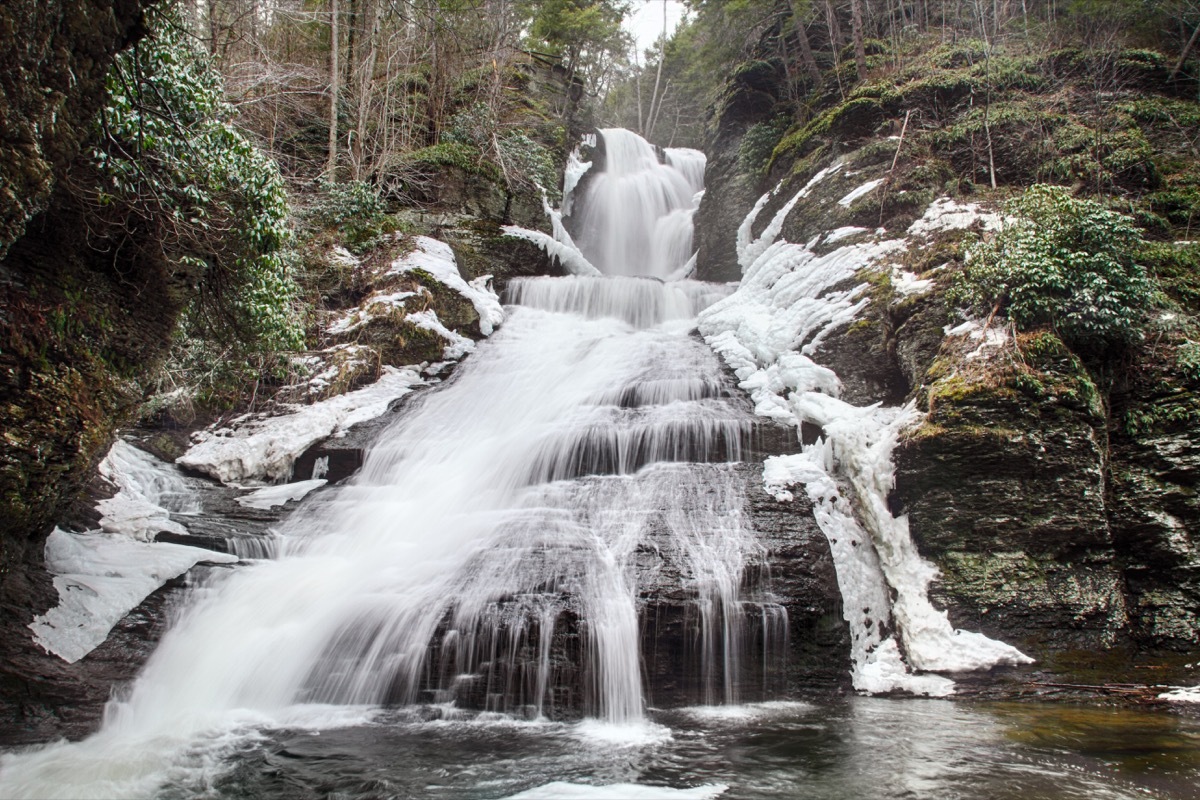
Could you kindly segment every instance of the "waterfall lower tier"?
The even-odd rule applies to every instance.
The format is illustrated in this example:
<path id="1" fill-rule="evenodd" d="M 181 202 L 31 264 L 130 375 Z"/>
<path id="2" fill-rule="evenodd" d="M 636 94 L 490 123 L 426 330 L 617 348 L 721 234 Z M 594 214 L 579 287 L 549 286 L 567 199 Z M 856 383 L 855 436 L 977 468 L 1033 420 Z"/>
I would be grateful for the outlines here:
<path id="1" fill-rule="evenodd" d="M 708 348 L 691 335 L 695 313 L 723 291 L 718 287 L 623 278 L 565 278 L 517 283 L 512 298 L 532 305 L 515 307 L 507 324 L 444 386 L 415 401 L 367 454 L 360 474 L 339 489 L 312 497 L 280 530 L 278 559 L 258 561 L 200 592 L 180 623 L 169 633 L 126 699 L 109 709 L 110 730 L 186 730 L 238 709 L 278 709 L 297 704 L 445 704 L 531 716 L 593 715 L 616 723 L 639 719 L 646 703 L 729 702 L 775 697 L 789 685 L 790 601 L 775 591 L 768 551 L 747 507 L 741 453 L 757 446 L 755 420 Z"/>

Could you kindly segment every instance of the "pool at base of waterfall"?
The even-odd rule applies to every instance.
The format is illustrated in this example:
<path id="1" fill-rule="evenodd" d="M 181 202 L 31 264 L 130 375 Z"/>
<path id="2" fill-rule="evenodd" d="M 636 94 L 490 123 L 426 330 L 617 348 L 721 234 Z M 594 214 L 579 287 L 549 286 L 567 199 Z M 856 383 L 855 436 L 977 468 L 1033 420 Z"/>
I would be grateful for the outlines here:
<path id="1" fill-rule="evenodd" d="M 355 799 L 375 798 L 668 798 L 805 798 L 811 800 L 910 798 L 1016 799 L 1195 798 L 1200 774 L 1200 718 L 1130 709 L 1040 703 L 966 704 L 943 701 L 854 697 L 819 703 L 782 702 L 655 711 L 640 727 L 519 721 L 498 715 L 456 716 L 434 707 L 383 712 L 369 725 L 318 731 L 277 731 L 238 747 L 220 777 L 207 779 L 204 798 Z M 194 798 L 197 786 L 177 785 L 158 791 L 161 798 Z"/>

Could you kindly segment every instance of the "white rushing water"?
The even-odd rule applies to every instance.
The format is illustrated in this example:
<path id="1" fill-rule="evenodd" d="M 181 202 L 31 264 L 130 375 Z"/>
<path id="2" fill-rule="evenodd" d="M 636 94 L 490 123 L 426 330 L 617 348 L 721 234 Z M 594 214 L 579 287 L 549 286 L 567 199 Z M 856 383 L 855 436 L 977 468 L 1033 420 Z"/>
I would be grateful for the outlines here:
<path id="1" fill-rule="evenodd" d="M 641 275 L 666 279 L 677 274 L 692 256 L 692 218 L 698 205 L 697 195 L 703 188 L 704 155 L 697 151 L 678 148 L 664 151 L 662 161 L 653 146 L 632 132 L 618 129 L 602 130 L 605 170 L 591 176 L 585 202 L 577 202 L 572 212 L 572 228 L 580 248 L 599 271 L 607 275 Z"/>
<path id="2" fill-rule="evenodd" d="M 595 176 L 587 198 L 597 228 L 621 243 L 583 251 L 613 276 L 516 280 L 505 325 L 445 385 L 418 398 L 367 454 L 362 471 L 346 485 L 312 495 L 281 527 L 276 557 L 256 560 L 197 589 L 128 692 L 109 704 L 101 732 L 78 744 L 62 744 L 0 761 L 0 797 L 111 797 L 151 795 L 164 782 L 183 785 L 210 780 L 224 755 L 261 727 L 317 728 L 363 721 L 378 704 L 464 705 L 538 718 L 573 706 L 613 726 L 640 725 L 644 714 L 638 600 L 665 573 L 694 599 L 703 700 L 736 702 L 744 616 L 779 614 L 741 596 L 744 568 L 764 555 L 745 519 L 741 484 L 734 470 L 753 418 L 722 383 L 717 357 L 691 334 L 699 311 L 728 292 L 728 287 L 645 279 L 676 271 L 689 259 L 691 203 L 702 178 L 702 155 L 672 150 L 661 165 L 649 145 L 625 131 L 606 132 L 608 172 Z M 607 217 L 594 209 L 656 195 L 668 201 L 638 205 L 639 219 Z M 667 229 L 670 246 L 651 249 Z"/>

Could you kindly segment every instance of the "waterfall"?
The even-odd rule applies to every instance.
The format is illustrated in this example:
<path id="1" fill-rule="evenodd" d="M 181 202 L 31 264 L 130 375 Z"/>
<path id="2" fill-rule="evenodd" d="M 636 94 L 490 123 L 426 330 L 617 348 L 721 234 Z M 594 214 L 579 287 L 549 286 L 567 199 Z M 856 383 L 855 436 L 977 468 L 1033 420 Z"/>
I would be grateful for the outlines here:
<path id="1" fill-rule="evenodd" d="M 744 653 L 763 653 L 764 667 L 787 628 L 782 608 L 755 594 L 743 574 L 766 555 L 748 521 L 736 465 L 754 420 L 706 346 L 692 335 L 699 311 L 728 293 L 728 287 L 662 279 L 690 258 L 690 222 L 704 161 L 693 151 L 667 151 L 662 164 L 651 145 L 627 131 L 604 131 L 607 170 L 593 176 L 580 203 L 583 254 L 607 276 L 519 279 L 508 288 L 509 318 L 444 385 L 421 396 L 378 439 L 354 479 L 309 497 L 278 531 L 276 557 L 252 561 L 197 589 L 128 692 L 108 704 L 103 729 L 91 739 L 4 763 L 0 794 L 135 794 L 167 776 L 165 762 L 196 759 L 198 737 L 220 742 L 230 726 L 319 726 L 368 706 L 410 704 L 498 711 L 535 719 L 581 711 L 610 723 L 637 723 L 645 708 L 639 611 L 658 581 L 675 581 L 694 606 L 691 638 L 698 644 L 700 700 L 737 702 Z"/>
<path id="2" fill-rule="evenodd" d="M 592 176 L 585 197 L 576 201 L 571 217 L 571 229 L 579 247 L 597 269 L 607 275 L 641 275 L 660 278 L 670 278 L 685 265 L 692 253 L 692 217 L 698 205 L 697 194 L 703 187 L 704 155 L 695 150 L 673 149 L 661 153 L 638 135 L 618 128 L 601 130 L 606 170 Z"/>

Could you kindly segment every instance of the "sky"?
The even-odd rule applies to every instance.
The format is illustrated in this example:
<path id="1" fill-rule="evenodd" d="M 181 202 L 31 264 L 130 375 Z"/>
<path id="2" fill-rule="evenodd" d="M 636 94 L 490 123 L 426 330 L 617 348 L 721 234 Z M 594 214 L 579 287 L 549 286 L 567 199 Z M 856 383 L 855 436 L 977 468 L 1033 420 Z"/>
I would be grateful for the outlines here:
<path id="1" fill-rule="evenodd" d="M 663 30 L 663 7 L 665 2 L 667 14 L 668 35 L 677 26 L 685 11 L 684 3 L 679 0 L 637 0 L 633 5 L 634 11 L 626 20 L 624 26 L 636 38 L 639 56 L 657 40 Z"/>

